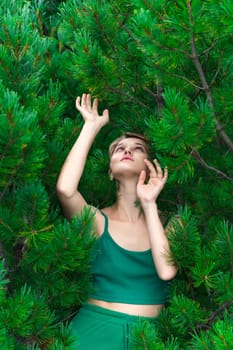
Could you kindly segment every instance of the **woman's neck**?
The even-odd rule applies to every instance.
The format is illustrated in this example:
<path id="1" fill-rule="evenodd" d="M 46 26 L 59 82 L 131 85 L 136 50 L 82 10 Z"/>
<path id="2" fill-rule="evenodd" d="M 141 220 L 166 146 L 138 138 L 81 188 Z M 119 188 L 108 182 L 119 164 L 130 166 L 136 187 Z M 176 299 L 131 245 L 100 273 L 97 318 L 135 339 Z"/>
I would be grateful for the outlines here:
<path id="1" fill-rule="evenodd" d="M 139 202 L 137 196 L 136 185 L 131 183 L 125 184 L 121 183 L 117 193 L 117 198 L 116 202 L 112 207 L 114 210 L 122 220 L 128 220 L 132 222 L 134 222 L 138 220 L 142 215 L 142 210 Z"/>

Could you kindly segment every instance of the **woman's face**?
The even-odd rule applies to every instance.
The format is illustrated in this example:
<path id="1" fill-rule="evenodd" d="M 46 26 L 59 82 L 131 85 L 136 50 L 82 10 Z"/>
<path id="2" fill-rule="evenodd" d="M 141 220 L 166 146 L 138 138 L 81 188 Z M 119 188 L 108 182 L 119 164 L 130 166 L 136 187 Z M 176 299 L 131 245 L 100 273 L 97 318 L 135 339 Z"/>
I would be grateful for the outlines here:
<path id="1" fill-rule="evenodd" d="M 146 144 L 144 141 L 138 138 L 131 137 L 129 138 L 125 138 L 120 140 L 115 147 L 111 156 L 110 161 L 110 170 L 114 178 L 118 179 L 122 176 L 137 176 L 140 174 L 141 170 L 146 169 L 145 162 L 144 164 L 144 159 L 148 158 L 148 154 Z"/>

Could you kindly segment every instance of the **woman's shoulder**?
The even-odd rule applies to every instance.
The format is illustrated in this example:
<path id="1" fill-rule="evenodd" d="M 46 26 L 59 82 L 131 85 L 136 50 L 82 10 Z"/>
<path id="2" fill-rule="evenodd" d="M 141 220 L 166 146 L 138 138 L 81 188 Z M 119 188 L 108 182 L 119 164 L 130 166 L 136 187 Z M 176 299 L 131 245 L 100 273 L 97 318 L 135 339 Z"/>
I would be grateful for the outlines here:
<path id="1" fill-rule="evenodd" d="M 112 219 L 116 218 L 116 212 L 113 207 L 114 206 L 107 206 L 109 207 L 102 208 L 100 211 L 103 216 L 105 215 L 110 219 Z"/>
<path id="2" fill-rule="evenodd" d="M 106 220 L 106 219 L 108 220 L 113 218 L 114 212 L 111 207 L 104 207 L 106 208 L 96 209 L 95 216 L 95 229 L 98 236 L 100 236 L 104 231 Z"/>

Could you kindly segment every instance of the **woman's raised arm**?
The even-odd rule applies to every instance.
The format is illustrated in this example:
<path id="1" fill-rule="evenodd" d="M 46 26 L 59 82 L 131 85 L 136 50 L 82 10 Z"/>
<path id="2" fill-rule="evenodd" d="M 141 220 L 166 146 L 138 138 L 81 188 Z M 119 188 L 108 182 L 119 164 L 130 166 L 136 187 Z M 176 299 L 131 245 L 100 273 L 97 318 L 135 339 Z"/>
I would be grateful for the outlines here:
<path id="1" fill-rule="evenodd" d="M 69 219 L 78 212 L 83 209 L 84 205 L 87 204 L 85 200 L 78 190 L 78 186 L 84 169 L 88 153 L 96 136 L 100 130 L 109 120 L 109 114 L 107 109 L 103 111 L 103 115 L 99 115 L 98 110 L 98 100 L 95 98 L 92 105 L 91 100 L 91 94 L 83 94 L 81 98 L 77 96 L 76 103 L 76 107 L 81 114 L 84 120 L 84 124 L 79 136 L 68 155 L 64 163 L 61 171 L 59 175 L 56 188 L 58 196 L 64 211 L 66 217 Z"/>

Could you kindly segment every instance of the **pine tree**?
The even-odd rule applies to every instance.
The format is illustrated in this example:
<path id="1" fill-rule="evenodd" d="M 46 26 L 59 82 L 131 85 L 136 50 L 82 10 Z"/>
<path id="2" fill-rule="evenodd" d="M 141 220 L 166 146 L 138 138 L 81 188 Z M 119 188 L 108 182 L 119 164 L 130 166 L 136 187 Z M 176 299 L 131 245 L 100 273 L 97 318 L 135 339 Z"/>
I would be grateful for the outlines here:
<path id="1" fill-rule="evenodd" d="M 99 134 L 91 151 L 80 187 L 88 202 L 94 205 L 105 206 L 114 200 L 114 186 L 108 182 L 108 144 L 123 131 L 135 131 L 145 133 L 151 143 L 151 155 L 169 168 L 169 181 L 159 199 L 159 207 L 166 217 L 170 219 L 168 230 L 174 259 L 179 269 L 178 275 L 171 284 L 168 304 L 158 318 L 156 327 L 143 323 L 134 331 L 135 350 L 180 349 L 232 349 L 233 285 L 232 169 L 233 134 L 232 121 L 233 108 L 232 89 L 233 65 L 232 26 L 233 4 L 228 0 L 217 1 L 179 0 L 170 2 L 162 0 L 134 1 L 118 0 L 113 2 L 92 0 L 42 1 L 17 0 L 1 2 L 0 11 L 0 155 L 0 197 L 0 251 L 2 260 L 0 266 L 0 349 L 72 349 L 72 340 L 70 336 L 68 322 L 86 298 L 91 286 L 89 270 L 91 262 L 91 248 L 94 242 L 92 218 L 87 209 L 71 222 L 64 220 L 55 192 L 56 180 L 62 164 L 70 148 L 80 132 L 83 122 L 74 107 L 75 96 L 87 91 L 100 99 L 100 108 L 109 108 L 111 121 Z"/>

